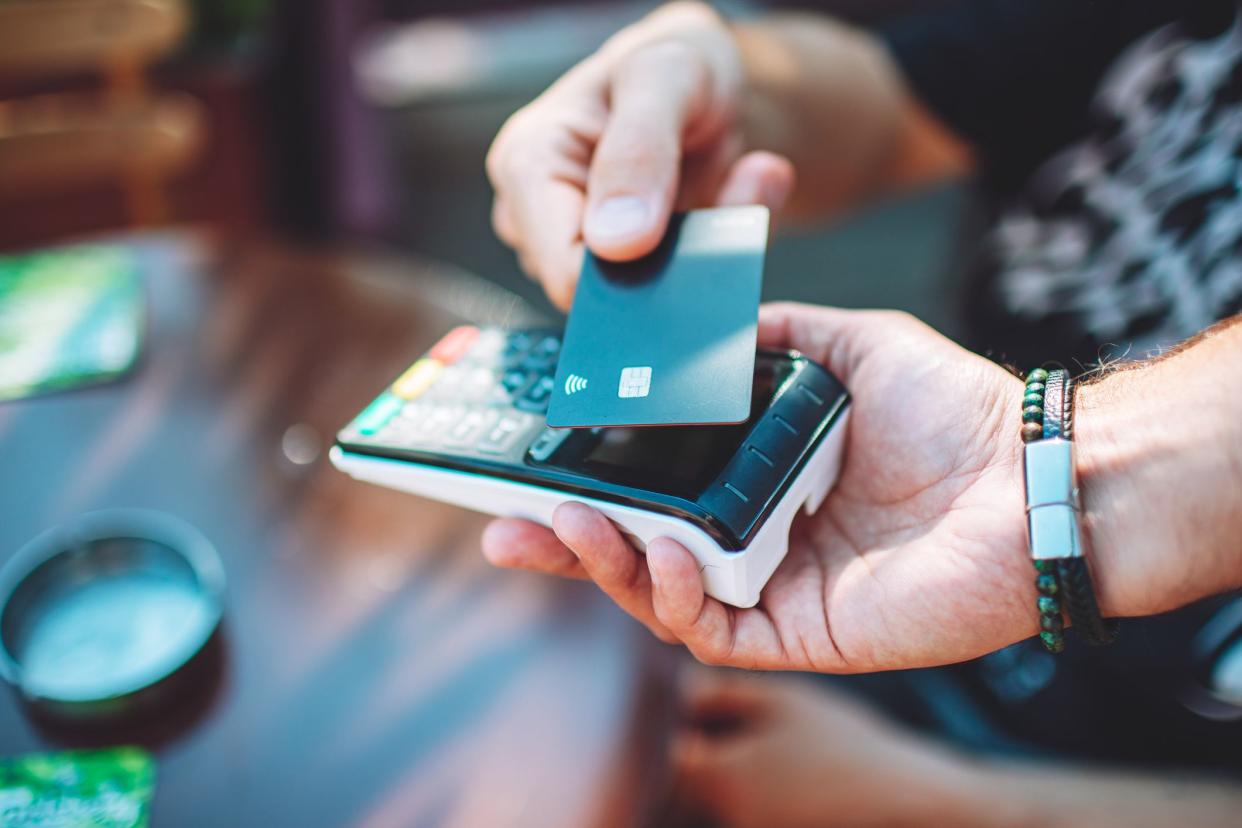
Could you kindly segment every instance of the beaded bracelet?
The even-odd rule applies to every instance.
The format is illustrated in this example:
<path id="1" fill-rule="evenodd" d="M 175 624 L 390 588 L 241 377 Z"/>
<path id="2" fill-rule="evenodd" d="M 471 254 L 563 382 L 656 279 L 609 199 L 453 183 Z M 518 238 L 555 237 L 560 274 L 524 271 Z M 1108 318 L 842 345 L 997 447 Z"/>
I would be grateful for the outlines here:
<path id="1" fill-rule="evenodd" d="M 1052 653 L 1060 653 L 1065 648 L 1064 629 L 1061 607 L 1057 597 L 1060 590 L 1059 572 L 1054 560 L 1033 559 L 1036 572 L 1035 584 L 1038 594 L 1037 605 L 1040 627 L 1039 637 L 1045 648 Z M 1027 375 L 1022 404 L 1022 418 L 1021 437 L 1025 445 L 1043 439 L 1045 432 L 1045 415 L 1050 374 L 1044 368 L 1036 368 Z"/>
<path id="2" fill-rule="evenodd" d="M 1024 451 L 1028 523 L 1033 561 L 1035 566 L 1041 641 L 1049 652 L 1058 653 L 1065 649 L 1063 606 L 1075 628 L 1090 645 L 1110 644 L 1117 635 L 1117 623 L 1101 619 L 1081 541 L 1078 525 L 1078 500 L 1071 443 L 1073 435 L 1073 383 L 1065 369 L 1050 371 L 1040 368 L 1029 373 L 1023 400 L 1022 440 L 1028 446 Z"/>

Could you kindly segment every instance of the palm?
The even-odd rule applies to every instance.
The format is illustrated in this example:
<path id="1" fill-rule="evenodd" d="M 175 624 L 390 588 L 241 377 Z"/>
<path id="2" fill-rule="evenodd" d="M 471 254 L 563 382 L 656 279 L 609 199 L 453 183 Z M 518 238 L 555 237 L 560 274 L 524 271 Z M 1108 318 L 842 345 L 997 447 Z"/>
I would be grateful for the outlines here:
<path id="1" fill-rule="evenodd" d="M 791 534 L 789 555 L 768 586 L 754 615 L 771 629 L 767 647 L 753 652 L 756 667 L 778 661 L 804 669 L 861 670 L 940 663 L 977 655 L 1030 632 L 1021 625 L 1028 617 L 1022 586 L 1029 583 L 1030 567 L 1023 559 L 1022 505 L 1014 455 L 1008 429 L 1016 381 L 983 359 L 956 360 L 956 349 L 932 350 L 895 342 L 869 357 L 850 380 L 854 401 L 845 466 L 835 491 L 816 516 L 797 522 Z"/>
<path id="2" fill-rule="evenodd" d="M 497 521 L 484 537 L 484 551 L 495 563 L 592 579 L 621 606 L 666 640 L 683 642 L 702 661 L 754 668 L 841 672 L 914 667 L 963 660 L 997 648 L 1033 632 L 1031 568 L 1026 562 L 1018 446 L 1012 427 L 1022 384 L 988 361 L 964 351 L 922 325 L 899 315 L 850 312 L 798 306 L 766 306 L 761 316 L 761 344 L 797 348 L 841 376 L 853 397 L 845 464 L 838 484 L 815 516 L 794 522 L 788 553 L 753 609 L 732 608 L 704 595 L 697 563 L 687 551 L 667 538 L 648 544 L 646 564 L 602 515 L 580 504 L 564 504 L 553 519 L 557 534 L 523 522 Z"/>

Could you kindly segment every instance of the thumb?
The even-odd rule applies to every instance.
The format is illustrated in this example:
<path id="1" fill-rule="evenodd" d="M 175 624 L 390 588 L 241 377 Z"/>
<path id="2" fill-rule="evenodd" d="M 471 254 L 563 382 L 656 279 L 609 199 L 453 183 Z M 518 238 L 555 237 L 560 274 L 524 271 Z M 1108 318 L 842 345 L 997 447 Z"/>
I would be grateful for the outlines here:
<path id="1" fill-rule="evenodd" d="M 782 302 L 762 305 L 759 312 L 758 327 L 758 346 L 763 347 L 797 350 L 829 370 L 848 386 L 860 360 L 893 333 L 891 322 L 900 314 L 889 312 L 859 311 L 795 303 Z"/>
<path id="2" fill-rule="evenodd" d="M 665 232 L 677 189 L 686 126 L 709 109 L 712 97 L 712 83 L 707 65 L 690 47 L 672 40 L 637 49 L 617 66 L 609 88 L 610 104 L 609 120 L 594 152 L 587 182 L 588 204 L 583 229 L 584 240 L 593 252 L 606 259 L 625 260 L 636 258 L 654 250 Z"/>

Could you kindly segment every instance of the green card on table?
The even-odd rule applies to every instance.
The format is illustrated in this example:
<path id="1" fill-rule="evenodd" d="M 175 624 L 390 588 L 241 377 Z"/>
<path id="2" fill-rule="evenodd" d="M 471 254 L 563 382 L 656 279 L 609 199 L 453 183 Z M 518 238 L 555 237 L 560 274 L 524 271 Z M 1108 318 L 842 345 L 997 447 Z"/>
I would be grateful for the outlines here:
<path id="1" fill-rule="evenodd" d="M 144 828 L 148 825 L 150 804 L 154 783 L 154 763 L 150 754 L 136 746 L 99 750 L 69 751 L 0 758 L 0 824 L 8 828 Z"/>
<path id="2" fill-rule="evenodd" d="M 141 350 L 145 320 L 144 299 L 135 253 L 119 245 L 82 245 L 0 257 L 0 401 L 114 379 L 129 369 Z"/>

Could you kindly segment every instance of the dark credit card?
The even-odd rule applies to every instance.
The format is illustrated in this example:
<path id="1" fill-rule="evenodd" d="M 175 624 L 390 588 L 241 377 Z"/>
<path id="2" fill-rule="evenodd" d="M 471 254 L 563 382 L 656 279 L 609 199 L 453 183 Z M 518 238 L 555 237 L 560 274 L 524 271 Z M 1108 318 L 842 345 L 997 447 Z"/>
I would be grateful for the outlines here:
<path id="1" fill-rule="evenodd" d="M 769 223 L 768 209 L 758 206 L 698 210 L 674 216 L 664 239 L 651 255 L 629 263 L 607 262 L 587 253 L 566 328 L 547 418 L 552 427 L 737 424 L 749 418 L 757 336 L 757 317 Z"/>

